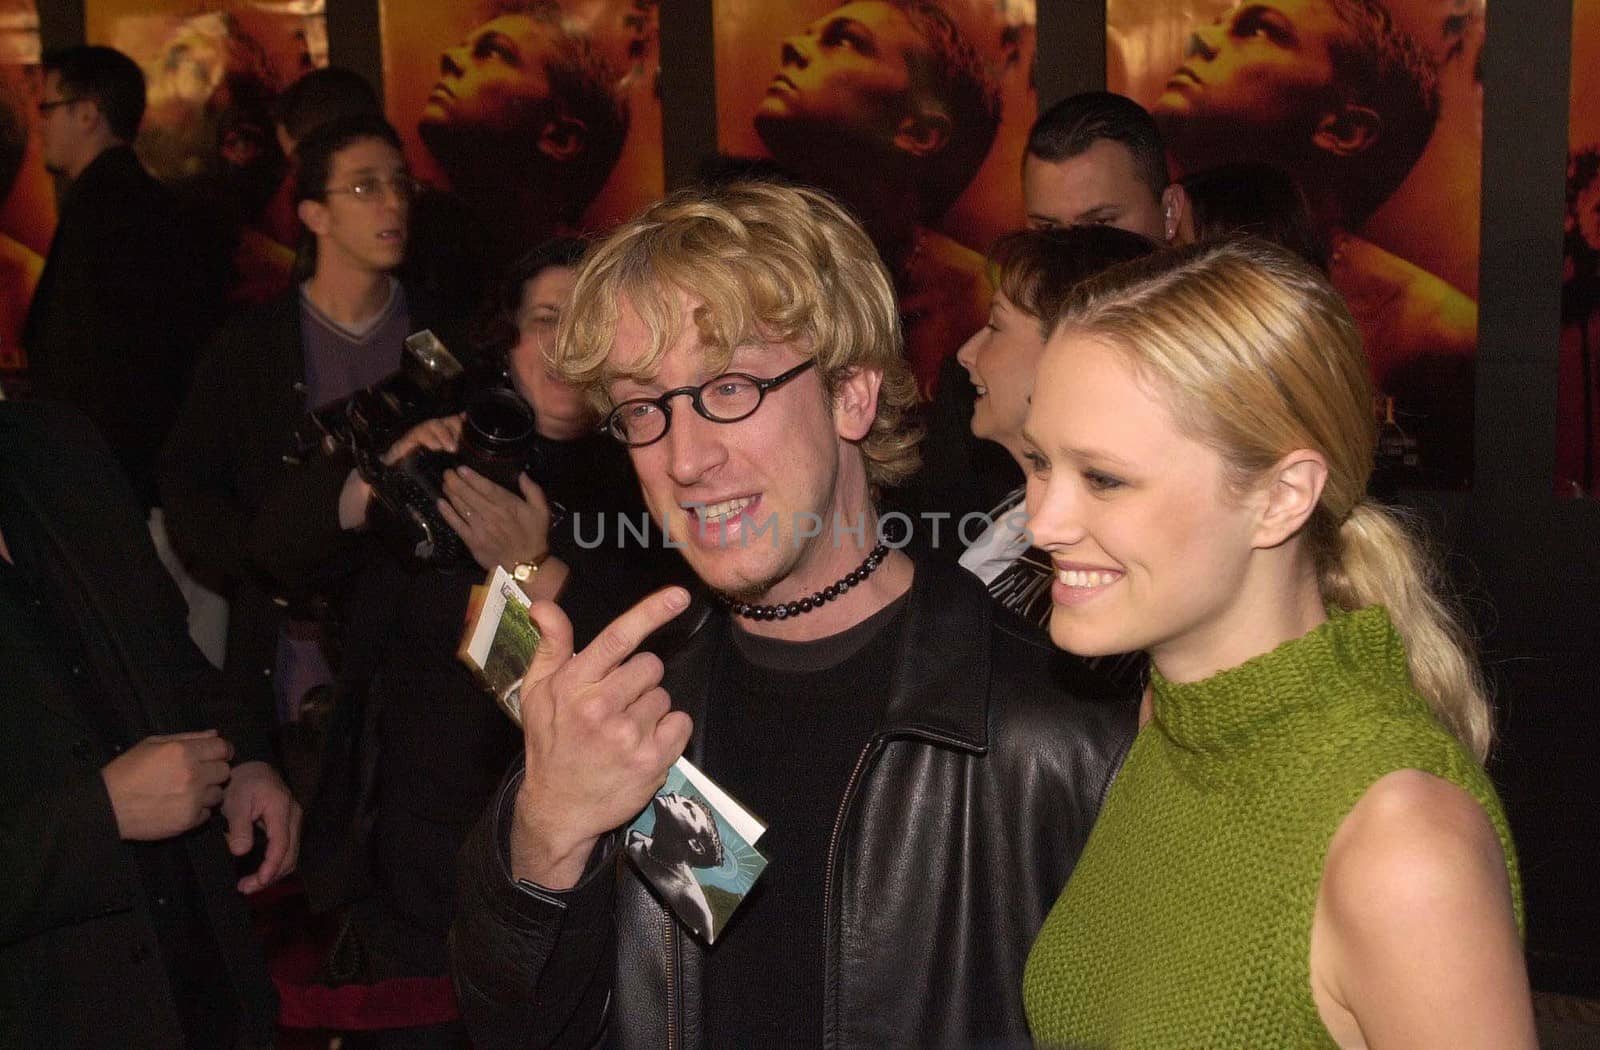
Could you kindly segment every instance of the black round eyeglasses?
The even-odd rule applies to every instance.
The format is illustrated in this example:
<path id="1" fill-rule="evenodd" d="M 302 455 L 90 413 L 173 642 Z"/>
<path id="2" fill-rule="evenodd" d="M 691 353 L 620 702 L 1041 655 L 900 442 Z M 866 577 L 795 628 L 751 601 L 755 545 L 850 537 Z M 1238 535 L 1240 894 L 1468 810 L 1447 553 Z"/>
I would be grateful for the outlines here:
<path id="1" fill-rule="evenodd" d="M 688 386 L 669 390 L 653 398 L 634 398 L 619 403 L 607 416 L 600 428 L 628 447 L 637 448 L 655 443 L 665 436 L 670 426 L 672 400 L 680 396 L 688 396 L 696 412 L 705 419 L 720 423 L 733 423 L 749 417 L 759 408 L 766 394 L 798 376 L 815 364 L 814 358 L 771 378 L 761 378 L 738 372 L 724 373 L 698 386 Z"/>

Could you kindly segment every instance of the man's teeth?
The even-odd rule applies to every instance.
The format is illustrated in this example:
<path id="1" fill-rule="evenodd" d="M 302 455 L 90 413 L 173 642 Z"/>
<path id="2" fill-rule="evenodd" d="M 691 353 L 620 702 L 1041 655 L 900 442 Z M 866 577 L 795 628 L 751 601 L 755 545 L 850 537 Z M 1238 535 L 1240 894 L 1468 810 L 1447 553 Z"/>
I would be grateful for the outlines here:
<path id="1" fill-rule="evenodd" d="M 1059 582 L 1071 587 L 1096 587 L 1109 584 L 1115 581 L 1122 574 L 1114 572 L 1084 571 L 1074 570 L 1059 570 L 1057 574 Z"/>
<path id="2" fill-rule="evenodd" d="M 699 515 L 702 521 L 710 522 L 717 521 L 734 516 L 755 501 L 753 497 L 745 497 L 706 505 L 699 510 Z"/>

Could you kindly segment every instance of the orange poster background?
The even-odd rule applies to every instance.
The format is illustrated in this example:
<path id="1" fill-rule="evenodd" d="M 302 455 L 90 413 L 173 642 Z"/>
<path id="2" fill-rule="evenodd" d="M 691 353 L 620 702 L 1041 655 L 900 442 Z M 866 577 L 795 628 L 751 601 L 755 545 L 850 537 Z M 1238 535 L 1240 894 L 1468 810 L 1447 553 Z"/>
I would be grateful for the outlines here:
<path id="1" fill-rule="evenodd" d="M 204 175 L 213 165 L 216 144 L 215 101 L 225 76 L 242 74 L 257 81 L 269 97 L 307 71 L 328 64 L 324 0 L 141 0 L 85 0 L 86 42 L 114 47 L 132 57 L 146 73 L 147 111 L 135 149 L 156 177 L 168 180 Z"/>
<path id="2" fill-rule="evenodd" d="M 617 89 L 627 100 L 629 119 L 627 138 L 610 176 L 580 221 L 584 230 L 592 232 L 605 229 L 631 216 L 664 193 L 661 104 L 658 91 L 659 59 L 655 0 L 562 0 L 563 12 L 570 25 L 584 32 L 622 77 Z M 441 53 L 461 41 L 471 30 L 496 16 L 495 5 L 477 0 L 380 0 L 379 6 L 385 109 L 406 144 L 407 154 L 419 178 L 446 187 L 449 182 L 420 139 L 416 124 L 439 74 Z M 497 158 L 485 157 L 485 164 L 496 164 Z"/>
<path id="3" fill-rule="evenodd" d="M 1600 475 L 1600 305 L 1600 0 L 1574 0 L 1569 128 L 1569 154 L 1562 307 L 1562 325 L 1558 388 L 1556 488 L 1558 495 L 1595 497 Z"/>
<path id="4" fill-rule="evenodd" d="M 52 180 L 43 164 L 37 127 L 41 80 L 38 65 L 42 56 L 35 0 L 0 0 L 0 381 L 21 371 L 26 364 L 19 337 L 55 226 L 56 212 Z"/>
<path id="5" fill-rule="evenodd" d="M 960 197 L 937 225 L 937 229 L 982 254 L 999 235 L 1024 225 L 1020 180 L 1021 156 L 1038 107 L 1032 81 L 1035 47 L 1035 4 L 1030 0 L 952 0 L 942 5 L 989 62 L 1001 87 L 1001 122 L 986 160 Z M 780 63 L 782 39 L 842 4 L 833 0 L 714 0 L 714 52 L 719 150 L 739 156 L 768 156 L 752 125 L 752 118 Z"/>
<path id="6" fill-rule="evenodd" d="M 1482 96 L 1478 62 L 1484 37 L 1484 0 L 1381 0 L 1395 25 L 1418 43 L 1438 74 L 1438 120 L 1424 150 L 1391 196 L 1352 230 L 1324 230 L 1333 242 L 1332 275 L 1362 325 L 1379 391 L 1398 395 L 1402 422 L 1424 435 L 1421 450 L 1429 483 L 1464 484 L 1471 470 L 1471 362 L 1476 342 L 1482 131 Z M 1150 107 L 1157 101 L 1170 74 L 1186 61 L 1186 47 L 1195 29 L 1228 17 L 1239 5 L 1228 0 L 1107 0 L 1108 86 Z M 1237 161 L 1254 160 L 1248 135 L 1218 146 L 1237 150 Z M 1310 5 L 1304 0 L 1274 0 L 1293 16 Z M 1174 176 L 1185 174 L 1176 162 Z"/>

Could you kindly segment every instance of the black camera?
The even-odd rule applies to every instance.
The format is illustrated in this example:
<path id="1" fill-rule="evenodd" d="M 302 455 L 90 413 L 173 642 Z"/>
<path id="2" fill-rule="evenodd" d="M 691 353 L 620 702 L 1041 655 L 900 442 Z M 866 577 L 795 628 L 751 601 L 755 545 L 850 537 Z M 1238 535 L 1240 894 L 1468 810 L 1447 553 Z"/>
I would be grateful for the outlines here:
<path id="1" fill-rule="evenodd" d="M 518 492 L 517 476 L 522 472 L 536 474 L 533 412 L 513 389 L 498 387 L 479 391 L 468 398 L 457 453 L 417 447 L 392 465 L 375 462 L 372 474 L 364 474 L 373 487 L 373 500 L 369 510 L 369 525 L 402 555 L 445 567 L 471 560 L 463 542 L 441 515 L 436 502 L 443 498 L 443 472 L 458 466 L 466 466 L 511 492 Z"/>
<path id="2" fill-rule="evenodd" d="M 292 433 L 292 459 L 299 462 L 345 448 L 353 454 L 360 469 L 370 479 L 368 467 L 410 428 L 421 421 L 455 411 L 460 402 L 464 371 L 460 363 L 430 330 L 424 329 L 405 338 L 399 370 L 378 382 L 309 413 Z"/>
<path id="3" fill-rule="evenodd" d="M 515 493 L 518 473 L 536 471 L 535 414 L 516 392 L 503 386 L 485 387 L 463 396 L 464 371 L 460 363 L 428 329 L 406 338 L 400 370 L 379 382 L 309 414 L 294 434 L 295 459 L 347 449 L 353 456 L 357 470 L 374 490 L 367 518 L 373 531 L 400 555 L 445 568 L 471 559 L 464 544 L 438 511 L 444 471 L 463 465 Z M 466 404 L 457 454 L 419 447 L 394 464 L 384 464 L 382 456 L 407 431 L 423 421 L 459 411 Z"/>

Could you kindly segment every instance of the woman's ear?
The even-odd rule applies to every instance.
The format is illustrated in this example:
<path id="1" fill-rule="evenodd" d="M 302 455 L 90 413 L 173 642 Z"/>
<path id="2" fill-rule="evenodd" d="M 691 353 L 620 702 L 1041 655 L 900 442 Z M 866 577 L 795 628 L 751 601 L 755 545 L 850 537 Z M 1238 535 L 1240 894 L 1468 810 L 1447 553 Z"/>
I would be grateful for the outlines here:
<path id="1" fill-rule="evenodd" d="M 834 395 L 834 417 L 837 434 L 848 441 L 856 442 L 865 438 L 875 418 L 882 373 L 880 369 L 857 367 L 839 380 Z"/>
<path id="2" fill-rule="evenodd" d="M 1281 545 L 1299 532 L 1318 505 L 1328 473 L 1327 462 L 1319 452 L 1302 449 L 1290 453 L 1281 459 L 1269 473 L 1264 483 L 1265 500 L 1253 539 L 1253 546 L 1258 549 L 1268 549 Z"/>

